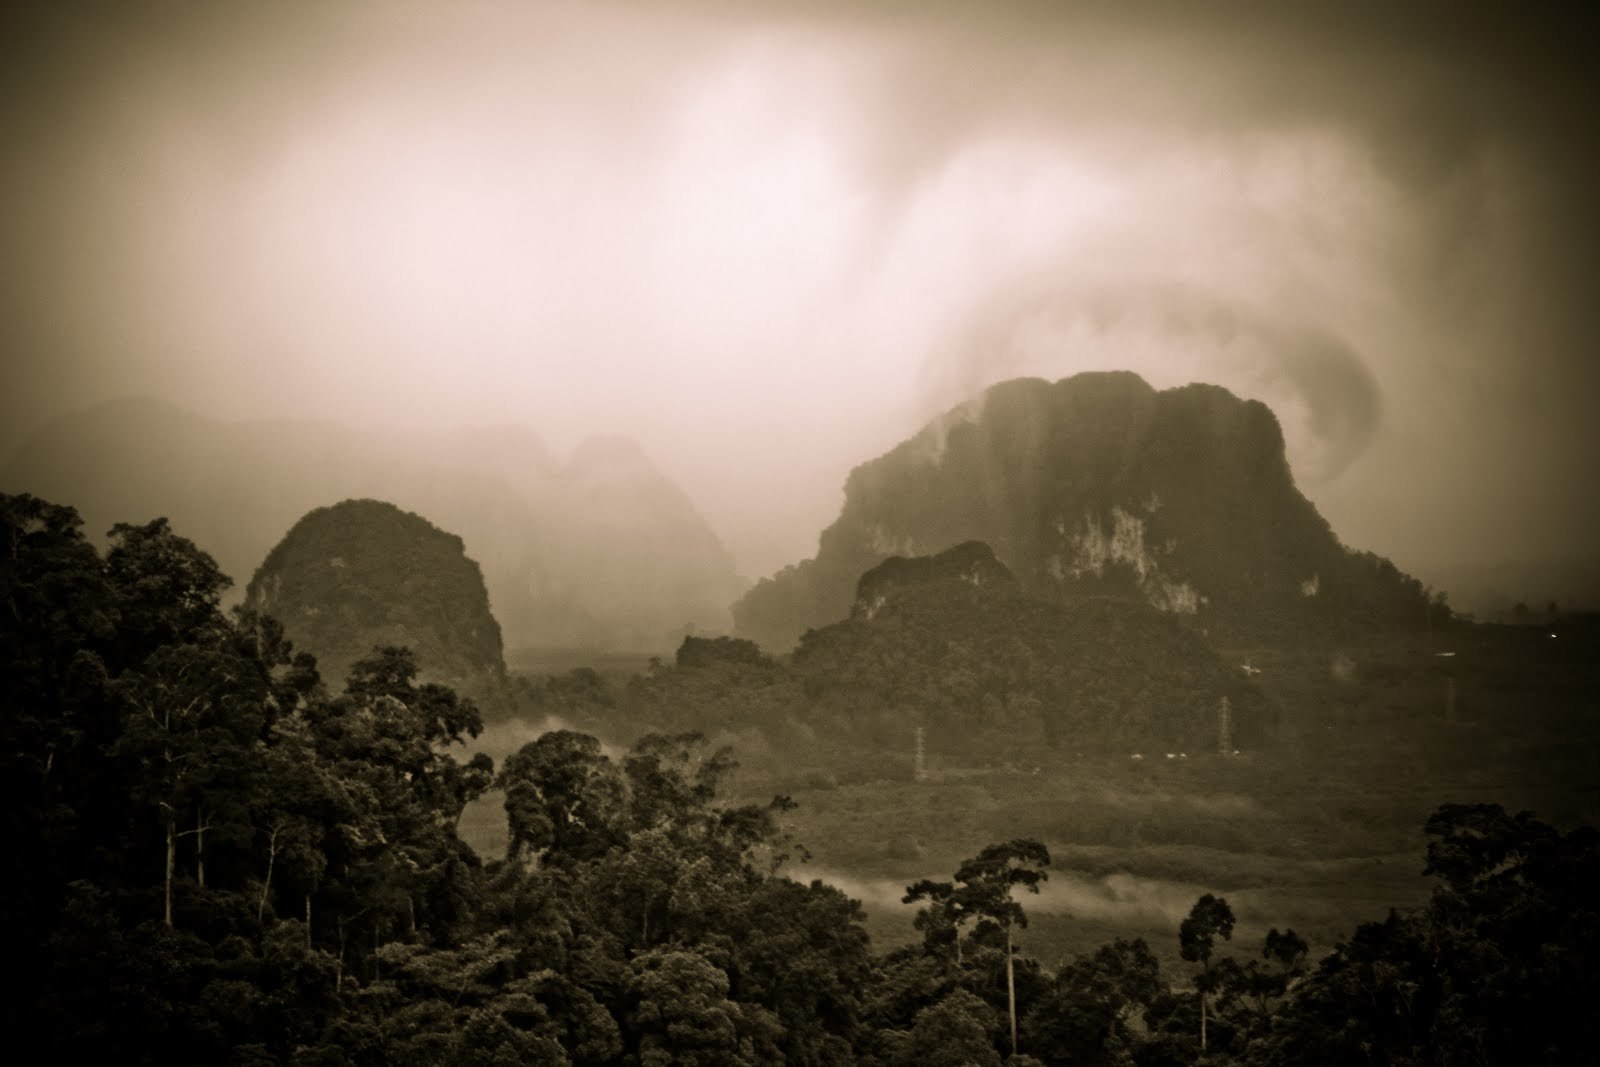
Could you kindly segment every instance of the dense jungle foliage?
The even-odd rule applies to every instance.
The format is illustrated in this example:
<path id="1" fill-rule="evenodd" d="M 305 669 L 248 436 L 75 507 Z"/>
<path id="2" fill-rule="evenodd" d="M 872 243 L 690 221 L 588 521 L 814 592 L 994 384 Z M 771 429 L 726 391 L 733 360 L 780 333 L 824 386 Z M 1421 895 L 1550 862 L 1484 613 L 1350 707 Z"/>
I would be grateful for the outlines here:
<path id="1" fill-rule="evenodd" d="M 654 663 L 615 694 L 594 671 L 579 670 L 547 678 L 525 695 L 530 706 L 613 737 L 641 724 L 668 731 L 694 730 L 741 739 L 741 747 L 777 749 L 790 759 L 837 767 L 849 763 L 840 748 L 903 755 L 919 729 L 931 759 L 1027 764 L 1089 752 L 1217 751 L 1225 701 L 1229 747 L 1259 748 L 1274 736 L 1279 709 L 1250 679 L 1191 630 L 1146 604 L 1123 597 L 1083 597 L 1069 607 L 1028 597 L 986 544 L 971 542 L 931 557 L 892 558 L 862 576 L 851 617 L 806 633 L 791 657 L 775 658 L 744 638 L 686 636 L 672 664 Z"/>
<path id="2" fill-rule="evenodd" d="M 734 804 L 719 790 L 734 757 L 693 734 L 651 734 L 620 752 L 577 730 L 550 730 L 494 767 L 485 756 L 461 762 L 451 753 L 482 728 L 477 707 L 444 686 L 417 683 L 418 663 L 407 648 L 375 648 L 334 688 L 267 616 L 219 609 L 228 577 L 164 521 L 114 527 L 103 556 L 84 538 L 76 512 L 29 496 L 0 496 L 0 665 L 6 702 L 0 756 L 9 857 L 0 912 L 6 1023 L 39 1061 L 346 1064 L 793 1064 L 1588 1063 L 1600 922 L 1591 888 L 1600 872 L 1600 834 L 1560 830 L 1491 805 L 1446 805 L 1428 822 L 1427 870 L 1438 882 L 1428 906 L 1364 925 L 1319 962 L 1295 932 L 1271 930 L 1260 944 L 1237 945 L 1228 901 L 1207 893 L 1172 933 L 1185 969 L 1167 974 L 1144 940 L 1117 940 L 1051 969 L 1027 955 L 1025 900 L 1048 879 L 1052 856 L 1034 839 L 974 844 L 970 860 L 905 887 L 919 941 L 875 956 L 857 903 L 830 885 L 784 875 L 800 848 L 785 829 L 790 800 Z M 506 854 L 481 858 L 458 835 L 463 807 L 493 786 L 505 794 Z M 737 643 L 690 649 L 680 670 L 733 659 L 757 673 L 773 665 Z"/>

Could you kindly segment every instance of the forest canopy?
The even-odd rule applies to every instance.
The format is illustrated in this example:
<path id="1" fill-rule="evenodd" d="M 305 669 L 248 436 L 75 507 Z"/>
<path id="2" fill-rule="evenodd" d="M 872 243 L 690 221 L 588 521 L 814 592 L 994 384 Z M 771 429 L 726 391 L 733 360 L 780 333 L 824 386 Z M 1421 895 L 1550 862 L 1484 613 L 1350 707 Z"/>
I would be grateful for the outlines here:
<path id="1" fill-rule="evenodd" d="M 494 767 L 486 756 L 458 757 L 483 725 L 476 705 L 445 686 L 422 682 L 412 649 L 376 647 L 333 684 L 268 615 L 220 609 L 228 576 L 164 520 L 113 527 L 104 555 L 87 542 L 75 511 L 28 496 L 0 496 L 0 663 L 7 702 L 0 745 L 10 863 L 0 915 L 8 1023 L 44 1056 L 93 1062 L 691 1064 L 1221 1063 L 1583 1062 L 1591 1046 L 1583 1012 L 1596 999 L 1600 922 L 1590 888 L 1600 874 L 1600 837 L 1485 804 L 1446 805 L 1428 823 L 1427 871 L 1437 882 L 1427 906 L 1364 925 L 1318 961 L 1291 929 L 1244 941 L 1226 899 L 1207 893 L 1171 940 L 1192 967 L 1168 975 L 1146 941 L 1122 938 L 1050 968 L 1027 954 L 1027 905 L 1050 871 L 1051 853 L 1038 841 L 979 842 L 947 882 L 931 876 L 905 888 L 919 942 L 874 955 L 860 903 L 823 881 L 798 882 L 784 873 L 801 848 L 785 822 L 793 801 L 733 802 L 724 786 L 737 754 L 692 731 L 649 734 L 622 751 L 578 730 L 549 730 Z M 480 857 L 457 833 L 464 806 L 493 789 L 503 796 L 509 838 L 504 855 Z M 676 670 L 774 671 L 753 645 L 711 642 L 691 647 Z"/>

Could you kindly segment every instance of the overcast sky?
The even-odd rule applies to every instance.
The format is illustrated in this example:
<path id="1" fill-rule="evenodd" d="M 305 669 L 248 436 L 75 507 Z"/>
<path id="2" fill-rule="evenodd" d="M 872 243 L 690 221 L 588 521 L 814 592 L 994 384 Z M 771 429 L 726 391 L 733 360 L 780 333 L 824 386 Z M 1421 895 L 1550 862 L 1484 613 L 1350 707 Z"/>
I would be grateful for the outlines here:
<path id="1" fill-rule="evenodd" d="M 560 452 L 592 432 L 629 431 L 689 491 L 753 577 L 807 554 L 840 505 L 844 474 L 979 387 L 1009 377 L 1129 366 L 1159 386 L 1211 380 L 1271 403 L 1284 423 L 1298 480 L 1344 539 L 1423 575 L 1454 562 L 1590 553 L 1600 541 L 1592 466 L 1600 451 L 1593 289 L 1597 263 L 1595 81 L 1580 28 L 1551 14 L 1468 15 L 1455 6 L 1021 3 L 386 3 L 42 5 L 30 16 L 5 15 L 0 156 L 0 449 L 55 414 L 124 394 L 158 395 L 225 418 L 295 415 L 381 423 L 527 422 Z"/>

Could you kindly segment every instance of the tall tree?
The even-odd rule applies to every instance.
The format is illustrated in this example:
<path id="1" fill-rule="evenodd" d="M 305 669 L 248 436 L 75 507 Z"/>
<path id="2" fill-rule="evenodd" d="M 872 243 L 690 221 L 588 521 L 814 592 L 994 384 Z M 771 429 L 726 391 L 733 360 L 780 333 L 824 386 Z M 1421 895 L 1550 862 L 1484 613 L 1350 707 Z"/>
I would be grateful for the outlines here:
<path id="1" fill-rule="evenodd" d="M 1167 990 L 1156 958 L 1143 939 L 1118 939 L 1063 966 L 1055 977 L 1053 994 L 1042 998 L 1022 1021 L 1022 1031 L 1034 1053 L 1050 1060 L 1067 1060 L 1073 1063 L 1110 1063 L 1125 1058 L 1131 1021 L 1147 1014 L 1153 1002 Z"/>
<path id="2" fill-rule="evenodd" d="M 594 859 L 604 854 L 622 830 L 623 784 L 618 770 L 595 737 L 568 730 L 550 731 L 507 758 L 496 781 L 505 794 L 505 808 L 508 820 L 508 859 L 515 860 L 525 854 L 538 858 Z"/>
<path id="3" fill-rule="evenodd" d="M 890 1062 L 896 1067 L 1000 1067 L 1000 1059 L 992 1045 L 993 1009 L 979 997 L 964 989 L 958 989 L 948 994 L 937 1003 L 918 1012 L 913 1027 L 895 1048 Z"/>
<path id="4" fill-rule="evenodd" d="M 108 713 L 105 688 L 109 673 L 104 659 L 115 627 L 103 562 L 83 534 L 78 512 L 28 495 L 0 495 L 0 769 L 0 824 L 11 856 L 0 914 L 0 951 L 16 975 L 35 975 L 48 965 L 44 934 L 56 926 L 66 884 L 89 876 L 110 839 L 126 828 L 126 780 L 109 767 L 104 748 L 115 738 L 115 716 Z M 108 819 L 107 833 L 99 833 L 101 811 Z M 103 866 L 121 868 L 114 856 Z"/>
<path id="5" fill-rule="evenodd" d="M 771 1013 L 754 1004 L 741 1004 L 729 999 L 729 975 L 699 952 L 662 946 L 633 958 L 629 970 L 629 988 L 635 1005 L 630 1021 L 638 1041 L 638 1063 L 652 1067 L 666 1067 L 670 1064 L 701 1065 L 705 1067 L 750 1067 L 783 1062 L 777 1046 L 780 1028 Z"/>
<path id="6" fill-rule="evenodd" d="M 171 644 L 156 649 L 140 666 L 120 676 L 112 688 L 127 710 L 126 725 L 115 751 L 136 761 L 143 769 L 135 798 L 158 811 L 165 845 L 163 922 L 173 926 L 173 888 L 180 823 L 192 822 L 196 848 L 196 883 L 204 885 L 204 839 L 213 815 L 225 805 L 227 791 L 242 788 L 255 754 L 252 746 L 261 729 L 265 692 L 249 686 L 259 675 L 224 645 Z"/>
<path id="7" fill-rule="evenodd" d="M 202 643 L 209 637 L 215 637 L 226 625 L 220 606 L 221 593 L 232 585 L 232 580 L 220 570 L 215 560 L 191 541 L 173 532 L 167 519 L 161 517 L 143 525 L 119 523 L 110 530 L 111 545 L 106 557 L 106 569 L 118 618 L 117 643 L 124 662 L 136 664 L 162 645 Z"/>
<path id="8" fill-rule="evenodd" d="M 317 751 L 309 722 L 301 714 L 282 717 L 269 730 L 262 787 L 253 794 L 254 816 L 264 855 L 261 884 L 256 904 L 257 922 L 262 921 L 278 878 L 286 876 L 306 902 L 307 943 L 311 935 L 309 909 L 310 896 L 326 869 L 326 858 L 321 847 L 324 836 L 349 822 L 351 801 L 332 768 Z"/>
<path id="9" fill-rule="evenodd" d="M 959 969 L 963 961 L 961 942 L 961 927 L 970 917 L 966 910 L 966 901 L 957 891 L 953 882 L 924 879 L 907 887 L 901 903 L 910 904 L 927 901 L 927 906 L 917 911 L 913 926 L 923 934 L 925 951 L 942 958 L 948 946 L 954 966 Z"/>
<path id="10" fill-rule="evenodd" d="M 1048 879 L 1045 870 L 1051 863 L 1049 852 L 1041 842 L 1029 839 L 1015 839 L 1006 843 L 987 846 L 976 857 L 966 860 L 955 873 L 956 895 L 964 910 L 994 921 L 1003 930 L 1005 958 L 1010 1046 L 1013 1056 L 1017 1053 L 1018 1040 L 1014 959 L 1014 928 L 1027 925 L 1026 913 L 1011 894 L 1019 887 L 1034 894 L 1039 893 L 1039 884 Z"/>
<path id="11" fill-rule="evenodd" d="M 459 921 L 464 903 L 449 887 L 462 872 L 463 852 L 454 828 L 473 767 L 461 768 L 446 748 L 465 735 L 481 732 L 481 719 L 474 705 L 443 686 L 415 684 L 416 662 L 408 648 L 385 647 L 352 666 L 344 693 L 332 701 L 313 702 L 305 711 L 318 751 L 338 780 L 347 803 L 339 833 L 324 836 L 325 878 L 319 893 L 328 907 L 341 952 L 354 947 L 358 959 L 375 966 L 374 950 L 397 931 L 409 936 L 434 921 L 440 928 Z M 429 901 L 448 907 L 428 911 Z"/>
<path id="12" fill-rule="evenodd" d="M 75 510 L 29 496 L 0 495 L 0 672 L 7 703 L 1 752 L 7 786 L 46 786 L 59 757 L 83 735 L 77 707 L 69 692 L 71 676 L 91 667 L 104 675 L 101 653 L 115 629 L 104 565 L 82 533 L 82 522 Z"/>
<path id="13" fill-rule="evenodd" d="M 721 815 L 711 807 L 724 778 L 736 767 L 728 747 L 711 750 L 704 736 L 696 731 L 678 734 L 650 734 L 637 741 L 622 763 L 627 782 L 630 825 L 636 829 L 662 825 L 675 832 L 705 837 Z"/>
<path id="14" fill-rule="evenodd" d="M 1207 1045 L 1207 1000 L 1211 982 L 1210 963 L 1217 938 L 1230 941 L 1235 921 L 1234 914 L 1225 899 L 1208 893 L 1200 897 L 1180 926 L 1179 936 L 1181 955 L 1185 961 L 1200 963 L 1202 972 L 1198 987 L 1201 1016 L 1201 1051 L 1205 1052 Z"/>

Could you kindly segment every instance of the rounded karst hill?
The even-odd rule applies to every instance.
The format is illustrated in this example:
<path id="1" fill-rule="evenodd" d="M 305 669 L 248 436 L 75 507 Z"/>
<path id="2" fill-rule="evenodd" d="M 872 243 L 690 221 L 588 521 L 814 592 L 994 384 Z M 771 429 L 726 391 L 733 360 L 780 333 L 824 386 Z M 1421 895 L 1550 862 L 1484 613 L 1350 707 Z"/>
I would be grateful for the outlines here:
<path id="1" fill-rule="evenodd" d="M 351 665 L 378 646 L 397 645 L 413 649 L 423 679 L 475 689 L 505 676 L 501 630 L 491 611 L 480 565 L 465 555 L 462 538 L 437 528 L 425 519 L 382 501 L 362 499 L 316 509 L 302 517 L 267 556 L 247 586 L 245 606 L 277 617 L 297 649 L 316 654 L 322 676 L 330 688 L 339 689 Z"/>
<path id="2" fill-rule="evenodd" d="M 862 575 L 850 617 L 806 632 L 790 661 L 810 701 L 811 724 L 818 732 L 851 733 L 866 743 L 887 744 L 905 736 L 910 724 L 926 726 L 929 750 L 953 758 L 1019 758 L 1031 752 L 1200 752 L 1264 747 L 1275 736 L 1279 711 L 1270 697 L 1196 632 L 1135 595 L 1082 595 L 1064 602 L 1031 597 L 985 542 L 964 542 L 932 556 L 891 558 Z"/>

